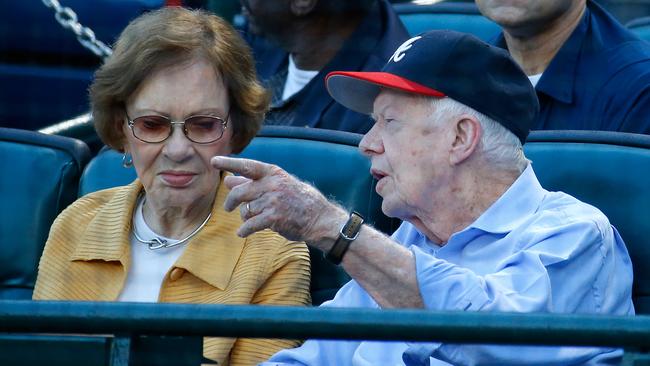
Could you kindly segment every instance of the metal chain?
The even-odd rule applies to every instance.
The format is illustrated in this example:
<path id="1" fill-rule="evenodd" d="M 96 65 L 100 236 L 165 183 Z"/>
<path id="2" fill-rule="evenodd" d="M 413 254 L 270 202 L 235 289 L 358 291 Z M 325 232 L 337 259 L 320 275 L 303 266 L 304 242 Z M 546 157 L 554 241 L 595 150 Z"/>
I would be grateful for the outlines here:
<path id="1" fill-rule="evenodd" d="M 78 22 L 77 14 L 69 7 L 65 7 L 61 6 L 58 0 L 42 0 L 42 3 L 49 8 L 53 9 L 55 13 L 55 18 L 60 25 L 64 28 L 70 30 L 75 33 L 77 39 L 83 46 L 91 51 L 96 55 L 104 59 L 112 54 L 112 50 L 104 43 L 96 39 L 94 32 L 89 28 L 82 25 Z"/>

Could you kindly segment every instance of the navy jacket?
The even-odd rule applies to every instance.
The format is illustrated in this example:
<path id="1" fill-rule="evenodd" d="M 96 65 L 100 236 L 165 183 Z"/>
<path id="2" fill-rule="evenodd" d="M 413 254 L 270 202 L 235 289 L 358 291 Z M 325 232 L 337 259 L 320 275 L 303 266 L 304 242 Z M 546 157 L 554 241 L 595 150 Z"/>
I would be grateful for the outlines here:
<path id="1" fill-rule="evenodd" d="M 244 35 L 252 46 L 259 77 L 274 94 L 271 110 L 267 115 L 266 124 L 301 126 L 365 133 L 371 128 L 373 123 L 369 116 L 354 112 L 335 102 L 329 95 L 325 87 L 324 77 L 330 72 L 339 70 L 352 71 L 379 71 L 400 44 L 410 37 L 407 31 L 390 4 L 385 0 L 378 0 L 371 10 L 335 56 L 303 89 L 284 102 L 280 100 L 288 68 L 288 54 L 259 37 Z"/>
<path id="2" fill-rule="evenodd" d="M 541 109 L 537 124 L 532 128 L 539 130 L 602 130 L 641 133 L 650 133 L 650 43 L 641 40 L 625 28 L 603 9 L 592 1 L 587 1 L 587 8 L 582 20 L 545 70 L 536 87 Z M 495 43 L 505 48 L 505 41 L 502 34 Z"/>

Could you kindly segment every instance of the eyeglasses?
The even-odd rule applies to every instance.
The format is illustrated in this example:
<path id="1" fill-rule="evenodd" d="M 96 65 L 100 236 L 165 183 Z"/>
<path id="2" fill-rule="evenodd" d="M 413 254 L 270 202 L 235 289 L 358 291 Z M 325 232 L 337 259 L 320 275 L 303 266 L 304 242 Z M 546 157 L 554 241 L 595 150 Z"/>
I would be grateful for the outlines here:
<path id="1" fill-rule="evenodd" d="M 173 121 L 167 117 L 156 115 L 150 115 L 138 117 L 132 120 L 125 111 L 129 127 L 135 138 L 147 143 L 159 143 L 164 141 L 170 137 L 173 131 L 173 125 L 182 125 L 184 134 L 190 141 L 200 144 L 208 144 L 219 140 L 227 127 L 228 114 L 225 119 L 216 116 L 200 115 L 191 116 L 183 121 Z"/>

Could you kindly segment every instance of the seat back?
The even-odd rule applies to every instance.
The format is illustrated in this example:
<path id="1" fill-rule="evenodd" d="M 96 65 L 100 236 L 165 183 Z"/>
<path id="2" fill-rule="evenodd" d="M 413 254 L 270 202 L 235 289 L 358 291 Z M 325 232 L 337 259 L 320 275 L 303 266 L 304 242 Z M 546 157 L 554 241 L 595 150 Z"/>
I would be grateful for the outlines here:
<path id="1" fill-rule="evenodd" d="M 175 336 L 158 336 L 126 335 L 122 334 L 115 336 L 104 334 L 95 334 L 82 336 L 76 335 L 47 335 L 25 334 L 5 334 L 0 334 L 0 364 L 5 365 L 38 366 L 43 365 L 43 360 L 47 360 L 48 366 L 61 366 L 76 365 L 93 366 L 116 365 L 145 366 L 149 365 L 164 366 L 197 366 L 202 364 L 202 338 L 198 336 L 183 337 Z M 90 315 L 87 321 L 95 320 Z"/>
<path id="2" fill-rule="evenodd" d="M 526 155 L 532 160 L 535 171 L 542 185 L 548 190 L 565 192 L 600 209 L 618 230 L 625 242 L 632 260 L 634 271 L 634 281 L 633 296 L 637 313 L 650 314 L 650 266 L 646 266 L 650 261 L 650 136 L 612 132 L 592 131 L 534 131 L 529 137 L 524 147 Z"/>
<path id="3" fill-rule="evenodd" d="M 394 4 L 394 8 L 410 34 L 415 35 L 425 31 L 436 29 L 446 29 L 469 33 L 485 41 L 489 41 L 495 37 L 500 32 L 500 28 L 497 24 L 482 16 L 474 3 L 458 3 L 450 2 L 425 5 L 419 5 L 411 3 L 405 4 Z"/>
<path id="4" fill-rule="evenodd" d="M 360 154 L 357 147 L 362 135 L 346 132 L 296 127 L 280 127 L 266 126 L 243 152 L 239 156 L 275 164 L 302 179 L 313 184 L 327 196 L 334 199 L 349 210 L 356 210 L 365 217 L 367 222 L 386 232 L 390 232 L 398 226 L 398 221 L 387 218 L 381 211 L 381 199 L 374 190 L 375 182 L 369 172 L 370 162 Z M 79 194 L 83 195 L 96 190 L 127 184 L 135 178 L 135 172 L 132 168 L 126 169 L 122 168 L 120 154 L 111 150 L 103 150 L 89 163 L 82 177 Z M 310 248 L 312 267 L 312 303 L 318 304 L 332 297 L 341 285 L 348 281 L 349 277 L 342 269 L 327 262 L 318 250 Z"/>
<path id="5" fill-rule="evenodd" d="M 610 14 L 621 23 L 625 24 L 641 16 L 645 16 L 650 15 L 650 3 L 646 0 L 597 0 L 597 3 L 603 7 Z"/>
<path id="6" fill-rule="evenodd" d="M 356 210 L 364 216 L 367 222 L 385 232 L 391 232 L 396 226 L 396 221 L 387 218 L 381 211 L 381 199 L 374 190 L 375 182 L 369 173 L 370 161 L 362 156 L 357 148 L 362 135 L 346 132 L 296 127 L 266 127 L 240 155 L 242 157 L 265 161 L 279 166 L 303 180 L 313 184 L 328 197 L 334 199 L 349 210 Z M 310 248 L 312 271 L 311 291 L 313 304 L 317 305 L 333 297 L 339 287 L 349 280 L 348 275 L 339 267 L 333 265 L 324 259 L 322 253 L 316 249 Z"/>
<path id="7" fill-rule="evenodd" d="M 81 45 L 72 31 L 61 26 L 55 18 L 55 12 L 40 2 L 28 1 L 4 1 L 0 17 L 0 85 L 12 86 L 0 88 L 0 116 L 1 126 L 33 130 L 80 115 L 88 110 L 88 87 L 92 80 L 94 72 L 101 63 L 101 59 Z M 61 0 L 61 6 L 71 8 L 76 14 L 79 22 L 93 31 L 97 39 L 108 45 L 112 44 L 130 21 L 144 12 L 164 6 L 164 0 L 131 0 L 125 1 L 103 0 Z"/>
<path id="8" fill-rule="evenodd" d="M 63 137 L 46 135 L 30 131 L 0 128 L 0 168 L 4 175 L 0 182 L 0 261 L 0 299 L 30 299 L 37 272 L 38 263 L 52 223 L 58 214 L 76 198 L 78 183 L 82 170 L 90 157 L 88 147 L 81 141 Z"/>
<path id="9" fill-rule="evenodd" d="M 80 180 L 78 196 L 80 197 L 93 192 L 118 186 L 126 185 L 132 182 L 137 176 L 135 169 L 132 167 L 125 168 L 122 164 L 122 154 L 105 146 L 99 152 L 88 164 L 83 172 Z"/>
<path id="10" fill-rule="evenodd" d="M 650 16 L 644 17 L 635 19 L 626 24 L 626 27 L 633 32 L 640 38 L 646 41 L 650 41 Z"/>

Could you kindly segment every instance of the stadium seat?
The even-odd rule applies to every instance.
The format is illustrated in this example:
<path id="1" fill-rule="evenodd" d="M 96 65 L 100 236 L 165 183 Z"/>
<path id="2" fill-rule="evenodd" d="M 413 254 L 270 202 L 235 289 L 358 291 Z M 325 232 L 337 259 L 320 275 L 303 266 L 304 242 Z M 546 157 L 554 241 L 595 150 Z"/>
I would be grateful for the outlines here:
<path id="1" fill-rule="evenodd" d="M 613 17 L 623 24 L 625 24 L 639 17 L 650 15 L 650 1 L 646 0 L 597 0 L 598 4 L 605 8 Z"/>
<path id="2" fill-rule="evenodd" d="M 194 337 L 121 335 L 115 336 L 103 334 L 82 336 L 78 335 L 58 335 L 14 334 L 0 333 L 0 365 L 41 366 L 46 359 L 48 366 L 64 366 L 73 365 L 96 366 L 113 365 L 146 366 L 198 366 L 202 364 L 202 337 Z M 89 315 L 88 321 L 94 321 Z"/>
<path id="3" fill-rule="evenodd" d="M 636 34 L 638 37 L 646 41 L 650 41 L 650 16 L 648 17 L 644 17 L 635 19 L 627 23 L 626 27 Z"/>
<path id="4" fill-rule="evenodd" d="M 362 214 L 369 223 L 386 232 L 390 232 L 397 227 L 397 220 L 392 220 L 382 215 L 380 198 L 374 191 L 374 181 L 369 172 L 369 161 L 358 152 L 357 147 L 362 135 L 345 132 L 297 127 L 280 127 L 266 126 L 240 156 L 276 164 L 307 182 L 311 182 L 329 197 L 333 198 L 350 210 L 356 210 Z M 94 191 L 131 182 L 136 177 L 134 169 L 124 169 L 121 165 L 121 154 L 111 150 L 103 150 L 88 164 L 80 183 L 80 196 Z M 327 262 L 317 250 L 310 248 L 312 260 L 312 300 L 315 305 L 333 297 L 337 289 L 350 278 L 343 270 Z"/>
<path id="5" fill-rule="evenodd" d="M 80 197 L 89 193 L 122 185 L 126 185 L 130 183 L 137 177 L 134 167 L 126 168 L 122 167 L 122 154 L 105 146 L 88 164 L 81 177 L 78 196 Z"/>
<path id="6" fill-rule="evenodd" d="M 72 31 L 63 28 L 55 19 L 53 10 L 45 6 L 42 1 L 10 1 L 2 3 L 4 8 L 0 16 L 0 85 L 12 86 L 0 88 L 0 126 L 33 130 L 80 115 L 88 110 L 88 97 L 87 90 L 96 68 L 100 65 L 102 60 L 80 44 Z M 76 14 L 79 22 L 93 31 L 97 39 L 108 45 L 112 44 L 120 33 L 131 20 L 144 12 L 161 7 L 165 0 L 93 0 L 66 0 L 61 2 L 60 6 L 71 8 Z"/>
<path id="7" fill-rule="evenodd" d="M 0 181 L 0 256 L 0 299 L 30 299 L 36 276 L 38 262 L 52 223 L 58 214 L 76 198 L 78 183 L 81 173 L 90 156 L 88 148 L 84 143 L 78 140 L 57 136 L 44 135 L 37 132 L 0 128 L 0 154 L 3 158 L 0 165 L 3 177 Z"/>
<path id="8" fill-rule="evenodd" d="M 415 35 L 427 30 L 438 29 L 448 29 L 472 34 L 485 41 L 491 41 L 500 31 L 500 27 L 495 23 L 481 15 L 474 3 L 462 3 L 450 2 L 425 5 L 419 5 L 411 3 L 393 5 L 395 10 L 411 35 Z"/>
<path id="9" fill-rule="evenodd" d="M 369 161 L 359 153 L 357 147 L 362 136 L 347 132 L 297 127 L 267 127 L 240 156 L 274 163 L 302 179 L 312 183 L 326 195 L 335 199 L 349 210 L 355 210 L 361 213 L 369 223 L 386 232 L 392 232 L 391 221 L 381 213 L 381 199 L 374 191 L 375 181 L 369 173 L 370 165 Z M 333 297 L 336 292 L 349 278 L 343 270 L 325 260 L 320 251 L 310 248 L 312 271 L 312 302 L 317 305 Z"/>
<path id="10" fill-rule="evenodd" d="M 650 136 L 613 132 L 591 131 L 534 131 L 529 137 L 524 147 L 526 154 L 530 159 L 542 185 L 549 190 L 566 192 L 600 209 L 619 231 L 626 244 L 631 257 L 634 269 L 634 282 L 633 297 L 637 314 L 650 314 L 650 266 L 646 266 L 650 261 Z"/>

